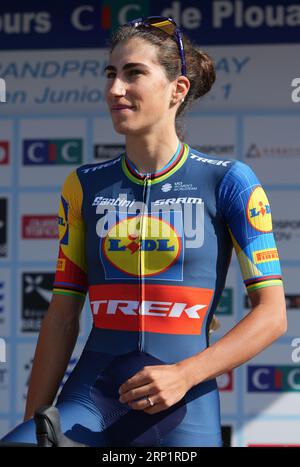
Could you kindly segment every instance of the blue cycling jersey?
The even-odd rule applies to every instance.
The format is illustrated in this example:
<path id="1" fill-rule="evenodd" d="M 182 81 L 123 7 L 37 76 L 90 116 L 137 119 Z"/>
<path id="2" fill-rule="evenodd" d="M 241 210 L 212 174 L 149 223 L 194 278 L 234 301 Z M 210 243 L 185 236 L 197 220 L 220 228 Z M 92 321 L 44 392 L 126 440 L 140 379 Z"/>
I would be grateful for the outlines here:
<path id="1" fill-rule="evenodd" d="M 57 294 L 70 294 L 84 297 L 88 293 L 94 324 L 81 358 L 59 396 L 58 403 L 62 418 L 62 425 L 67 435 L 78 441 L 94 445 L 221 446 L 219 398 L 215 379 L 200 383 L 190 389 L 182 400 L 173 407 L 152 416 L 139 411 L 135 411 L 118 402 L 117 388 L 145 365 L 172 364 L 196 354 L 207 348 L 210 325 L 224 287 L 233 247 L 237 256 L 245 285 L 249 291 L 263 287 L 282 284 L 279 260 L 273 233 L 270 207 L 266 194 L 254 173 L 245 163 L 231 159 L 219 159 L 203 154 L 182 142 L 167 165 L 155 173 L 141 174 L 125 153 L 107 162 L 81 166 L 68 176 L 63 186 L 59 214 L 60 246 L 53 292 Z"/>

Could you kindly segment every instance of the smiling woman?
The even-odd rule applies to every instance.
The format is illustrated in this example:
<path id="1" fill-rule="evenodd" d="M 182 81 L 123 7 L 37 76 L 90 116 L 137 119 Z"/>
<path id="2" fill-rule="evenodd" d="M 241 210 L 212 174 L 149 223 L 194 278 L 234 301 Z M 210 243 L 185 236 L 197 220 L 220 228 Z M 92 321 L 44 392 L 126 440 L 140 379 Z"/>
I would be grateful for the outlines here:
<path id="1" fill-rule="evenodd" d="M 105 98 L 115 131 L 125 137 L 126 151 L 108 162 L 82 166 L 68 175 L 63 186 L 59 211 L 59 254 L 51 304 L 42 325 L 31 375 L 24 423 L 7 435 L 5 441 L 34 441 L 34 424 L 31 418 L 38 406 L 52 404 L 77 338 L 83 301 L 88 291 L 93 318 L 93 327 L 80 359 L 64 386 L 57 400 L 63 432 L 73 440 L 93 446 L 222 446 L 219 396 L 216 377 L 240 365 L 268 346 L 286 331 L 285 302 L 278 254 L 272 230 L 271 208 L 267 197 L 257 177 L 247 165 L 234 159 L 207 156 L 186 144 L 179 119 L 194 101 L 207 93 L 215 80 L 214 66 L 210 56 L 196 48 L 179 29 L 172 18 L 152 17 L 134 21 L 119 28 L 112 38 L 106 70 Z M 215 312 L 223 292 L 233 247 L 237 256 L 241 272 L 252 306 L 251 312 L 218 341 L 210 346 L 209 335 L 216 326 Z"/>

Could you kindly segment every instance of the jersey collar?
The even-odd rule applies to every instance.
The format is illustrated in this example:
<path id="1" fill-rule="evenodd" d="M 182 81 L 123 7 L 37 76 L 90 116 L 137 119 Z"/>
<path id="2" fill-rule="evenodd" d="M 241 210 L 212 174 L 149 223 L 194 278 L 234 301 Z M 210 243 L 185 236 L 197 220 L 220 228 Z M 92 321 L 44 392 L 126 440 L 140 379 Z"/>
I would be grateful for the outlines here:
<path id="1" fill-rule="evenodd" d="M 184 163 L 186 161 L 189 150 L 189 146 L 185 143 L 179 142 L 178 147 L 175 153 L 166 165 L 158 171 L 146 174 L 140 173 L 137 169 L 133 162 L 129 159 L 126 153 L 123 153 L 121 157 L 121 162 L 122 168 L 126 176 L 132 181 L 138 184 L 143 184 L 147 174 L 149 176 L 148 181 L 149 183 L 154 184 L 165 180 L 176 172 Z"/>

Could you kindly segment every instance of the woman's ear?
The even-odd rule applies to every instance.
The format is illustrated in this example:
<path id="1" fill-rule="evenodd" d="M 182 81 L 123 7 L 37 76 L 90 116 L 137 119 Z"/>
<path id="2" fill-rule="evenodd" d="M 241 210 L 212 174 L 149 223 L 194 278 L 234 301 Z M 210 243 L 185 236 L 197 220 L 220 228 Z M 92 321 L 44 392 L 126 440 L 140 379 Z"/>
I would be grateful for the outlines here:
<path id="1" fill-rule="evenodd" d="M 180 103 L 184 101 L 185 97 L 188 93 L 190 86 L 190 82 L 187 77 L 182 75 L 183 76 L 178 77 L 174 84 L 174 88 L 172 96 L 173 99 L 172 104 Z"/>

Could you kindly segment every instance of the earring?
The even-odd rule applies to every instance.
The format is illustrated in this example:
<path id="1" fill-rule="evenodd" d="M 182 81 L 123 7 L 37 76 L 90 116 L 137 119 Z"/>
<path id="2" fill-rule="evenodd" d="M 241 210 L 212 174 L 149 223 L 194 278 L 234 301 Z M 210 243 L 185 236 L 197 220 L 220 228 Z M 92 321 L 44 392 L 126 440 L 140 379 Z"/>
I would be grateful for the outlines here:
<path id="1" fill-rule="evenodd" d="M 183 101 L 186 99 L 182 98 L 181 102 L 185 102 Z"/>

